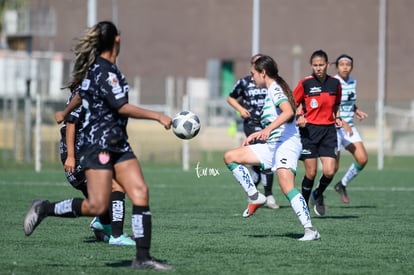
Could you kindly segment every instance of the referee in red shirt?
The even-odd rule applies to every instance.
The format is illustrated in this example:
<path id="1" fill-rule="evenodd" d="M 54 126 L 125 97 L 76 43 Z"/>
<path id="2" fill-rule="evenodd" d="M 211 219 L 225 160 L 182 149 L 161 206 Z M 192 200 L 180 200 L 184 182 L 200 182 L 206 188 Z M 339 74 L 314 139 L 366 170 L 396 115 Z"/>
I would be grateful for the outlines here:
<path id="1" fill-rule="evenodd" d="M 302 194 L 308 204 L 309 198 L 316 215 L 321 216 L 325 215 L 325 209 L 323 193 L 334 177 L 335 171 L 335 162 L 337 150 L 337 142 L 336 127 L 342 127 L 342 121 L 339 115 L 339 105 L 341 101 L 341 86 L 339 81 L 335 78 L 327 75 L 328 64 L 328 55 L 322 50 L 317 50 L 310 56 L 310 63 L 313 73 L 309 76 L 301 80 L 293 91 L 295 102 L 298 107 L 297 112 L 297 122 L 300 131 L 302 144 L 302 151 L 301 158 L 304 162 L 305 170 L 305 175 L 302 182 Z M 317 187 L 312 193 L 312 190 L 317 171 L 317 158 L 320 158 L 322 165 L 322 174 Z"/>

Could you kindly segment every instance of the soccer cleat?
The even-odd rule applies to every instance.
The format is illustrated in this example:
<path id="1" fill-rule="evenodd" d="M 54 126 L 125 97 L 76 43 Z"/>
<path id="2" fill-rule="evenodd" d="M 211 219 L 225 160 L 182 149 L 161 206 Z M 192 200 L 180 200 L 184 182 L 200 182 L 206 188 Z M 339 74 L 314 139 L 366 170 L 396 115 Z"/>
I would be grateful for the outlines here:
<path id="1" fill-rule="evenodd" d="M 348 196 L 347 197 L 346 187 L 342 185 L 341 181 L 337 183 L 334 188 L 336 192 L 338 192 L 340 196 L 341 201 L 346 204 L 348 204 L 350 202 Z"/>
<path id="2" fill-rule="evenodd" d="M 266 197 L 266 206 L 271 209 L 279 209 L 280 207 L 276 202 L 276 201 L 273 195 L 270 195 Z"/>
<path id="3" fill-rule="evenodd" d="M 172 268 L 173 267 L 161 261 L 154 258 L 149 258 L 151 259 L 143 260 L 139 260 L 135 259 L 132 261 L 131 268 L 136 269 L 145 269 L 164 270 L 171 270 Z"/>
<path id="4" fill-rule="evenodd" d="M 108 242 L 112 233 L 111 226 L 110 224 L 102 224 L 100 221 L 99 217 L 96 217 L 91 221 L 90 226 L 90 227 L 93 232 L 95 236 L 98 241 Z"/>
<path id="5" fill-rule="evenodd" d="M 110 244 L 108 245 L 123 246 L 135 246 L 136 244 L 134 240 L 132 238 L 125 234 L 122 235 L 116 238 L 111 235 L 108 243 Z"/>
<path id="6" fill-rule="evenodd" d="M 320 240 L 321 238 L 321 237 L 318 231 L 315 229 L 311 227 L 309 228 L 305 228 L 305 232 L 304 236 L 298 239 L 300 241 L 305 241 Z"/>
<path id="7" fill-rule="evenodd" d="M 315 192 L 314 190 L 311 194 L 310 198 L 310 202 L 313 206 L 314 213 L 319 216 L 324 216 L 325 214 L 325 207 L 323 195 L 318 196 L 320 197 L 315 198 Z"/>
<path id="8" fill-rule="evenodd" d="M 24 220 L 24 232 L 26 236 L 30 236 L 34 230 L 41 222 L 47 215 L 45 207 L 49 202 L 50 201 L 44 200 L 34 200 Z"/>
<path id="9" fill-rule="evenodd" d="M 256 200 L 251 200 L 249 197 L 248 201 L 248 205 L 247 209 L 243 212 L 242 216 L 246 218 L 253 215 L 257 209 L 264 205 L 266 202 L 266 198 L 263 194 L 259 193 L 258 192 L 258 196 Z"/>

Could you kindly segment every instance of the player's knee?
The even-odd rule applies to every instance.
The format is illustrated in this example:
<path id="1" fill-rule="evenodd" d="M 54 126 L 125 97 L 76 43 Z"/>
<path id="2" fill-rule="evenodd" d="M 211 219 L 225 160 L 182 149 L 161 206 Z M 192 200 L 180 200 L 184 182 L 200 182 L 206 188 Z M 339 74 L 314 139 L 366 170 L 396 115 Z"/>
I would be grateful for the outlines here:
<path id="1" fill-rule="evenodd" d="M 358 158 L 357 163 L 361 169 L 364 168 L 368 161 L 368 158 L 367 157 L 363 157 L 359 159 Z"/>
<path id="2" fill-rule="evenodd" d="M 127 190 L 129 191 L 127 194 L 131 201 L 133 205 L 147 205 L 149 200 L 149 189 L 147 185 L 145 184 L 141 184 L 138 186 L 133 186 L 135 187 L 131 190 Z"/>
<path id="3" fill-rule="evenodd" d="M 223 156 L 225 164 L 228 164 L 234 161 L 233 158 L 233 154 L 229 151 L 227 152 L 225 152 L 224 157 Z"/>
<path id="4" fill-rule="evenodd" d="M 104 213 L 106 210 L 108 206 L 108 204 L 101 203 L 88 201 L 87 205 L 86 203 L 87 212 L 91 215 L 98 216 Z"/>
<path id="5" fill-rule="evenodd" d="M 307 178 L 312 180 L 313 179 L 316 177 L 316 169 L 315 171 L 313 170 L 309 170 L 308 172 L 307 170 L 305 174 Z"/>

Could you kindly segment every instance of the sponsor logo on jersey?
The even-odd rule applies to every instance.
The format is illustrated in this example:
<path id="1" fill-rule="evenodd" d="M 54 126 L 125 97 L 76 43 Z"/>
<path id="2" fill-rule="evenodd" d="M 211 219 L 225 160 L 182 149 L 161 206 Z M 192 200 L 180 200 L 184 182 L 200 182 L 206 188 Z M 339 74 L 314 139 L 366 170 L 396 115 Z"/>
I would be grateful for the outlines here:
<path id="1" fill-rule="evenodd" d="M 81 88 L 83 90 L 88 90 L 88 89 L 90 85 L 90 81 L 89 79 L 85 79 L 82 81 Z"/>
<path id="2" fill-rule="evenodd" d="M 116 74 L 109 72 L 108 74 L 108 78 L 106 80 L 109 85 L 114 89 L 116 88 L 120 88 L 119 83 L 119 81 L 116 75 Z"/>
<path id="3" fill-rule="evenodd" d="M 314 87 L 310 88 L 309 94 L 310 93 L 311 94 L 316 93 L 320 93 L 322 91 L 321 87 Z"/>

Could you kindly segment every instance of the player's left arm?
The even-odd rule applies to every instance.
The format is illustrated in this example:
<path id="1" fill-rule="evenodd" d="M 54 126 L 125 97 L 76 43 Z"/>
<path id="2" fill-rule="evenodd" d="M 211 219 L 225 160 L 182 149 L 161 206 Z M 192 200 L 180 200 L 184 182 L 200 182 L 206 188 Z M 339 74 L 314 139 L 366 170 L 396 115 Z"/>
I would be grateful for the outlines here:
<path id="1" fill-rule="evenodd" d="M 128 103 L 125 103 L 127 104 L 123 104 L 118 110 L 118 113 L 124 116 L 133 118 L 138 119 L 145 119 L 158 121 L 160 123 L 166 128 L 164 129 L 170 129 L 172 122 L 172 118 L 168 116 L 161 113 L 142 108 Z"/>
<path id="2" fill-rule="evenodd" d="M 255 140 L 267 140 L 273 130 L 278 128 L 279 127 L 283 124 L 293 119 L 295 113 L 290 103 L 286 100 L 287 101 L 282 101 L 278 106 L 281 111 L 282 111 L 277 118 L 273 121 L 265 128 L 259 131 L 252 134 L 247 138 L 246 142 L 249 143 Z"/>

